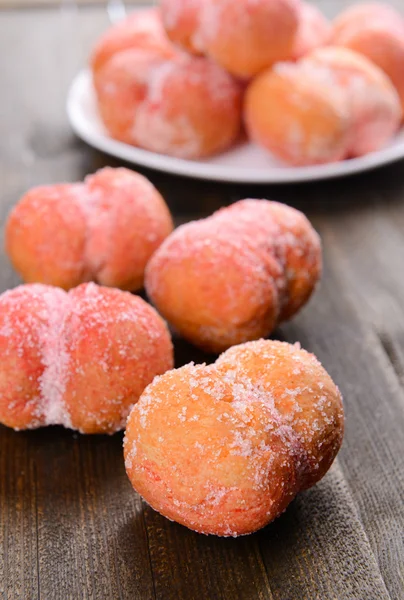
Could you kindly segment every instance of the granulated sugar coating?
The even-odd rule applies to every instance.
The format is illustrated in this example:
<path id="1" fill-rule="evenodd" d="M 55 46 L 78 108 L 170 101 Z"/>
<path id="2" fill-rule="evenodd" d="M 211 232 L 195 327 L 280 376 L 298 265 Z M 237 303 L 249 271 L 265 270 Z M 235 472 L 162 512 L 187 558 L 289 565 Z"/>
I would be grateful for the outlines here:
<path id="1" fill-rule="evenodd" d="M 351 121 L 350 107 L 345 91 L 334 82 L 332 75 L 327 69 L 305 68 L 299 63 L 279 63 L 273 68 L 259 75 L 248 87 L 245 100 L 245 119 L 248 132 L 252 140 L 273 153 L 279 158 L 289 164 L 300 166 L 333 162 L 346 158 Z"/>
<path id="2" fill-rule="evenodd" d="M 205 58 L 190 56 L 182 52 L 169 41 L 164 30 L 159 9 L 135 12 L 121 23 L 111 28 L 97 43 L 91 59 L 94 86 L 100 116 L 111 137 L 125 143 L 141 147 L 150 151 L 185 158 L 198 158 L 212 155 L 225 149 L 235 141 L 241 131 L 242 85 L 217 64 Z M 168 23 L 177 23 L 178 16 L 184 29 L 183 42 L 187 45 L 187 30 L 192 22 L 196 7 L 195 0 L 184 4 L 185 13 L 181 15 L 181 8 L 167 3 L 163 8 Z"/>
<path id="3" fill-rule="evenodd" d="M 241 86 L 225 71 L 213 62 L 201 57 L 191 57 L 183 55 L 174 60 L 165 63 L 151 71 L 148 87 L 143 100 L 136 112 L 133 125 L 133 143 L 151 151 L 183 158 L 198 158 L 215 154 L 225 149 L 233 143 L 239 135 L 241 127 Z"/>
<path id="4" fill-rule="evenodd" d="M 58 424 L 87 433 L 113 433 L 123 428 L 129 411 L 154 376 L 162 373 L 173 367 L 173 354 L 170 336 L 165 323 L 151 307 L 139 297 L 114 289 L 100 287 L 92 283 L 83 284 L 67 293 L 60 289 L 40 284 L 24 285 L 4 293 L 0 298 L 0 423 L 15 429 L 31 429 L 47 425 Z"/>
<path id="5" fill-rule="evenodd" d="M 201 48 L 198 47 L 198 32 L 200 25 L 201 13 L 203 6 L 205 0 L 161 0 L 161 13 L 164 26 L 169 37 L 173 42 L 189 52 L 197 54 L 201 54 Z"/>
<path id="6" fill-rule="evenodd" d="M 317 48 L 295 63 L 290 62 L 278 63 L 274 68 L 263 73 L 250 84 L 246 92 L 245 109 L 246 125 L 251 138 L 289 164 L 298 165 L 324 164 L 341 160 L 354 156 L 361 156 L 383 147 L 399 128 L 401 117 L 401 108 L 398 93 L 380 68 L 358 53 L 337 47 Z"/>
<path id="7" fill-rule="evenodd" d="M 91 68 L 95 76 L 111 57 L 120 52 L 131 49 L 141 50 L 154 52 L 162 57 L 169 57 L 173 55 L 174 51 L 172 46 L 169 41 L 162 23 L 160 11 L 157 7 L 152 9 L 139 10 L 134 12 L 124 19 L 108 29 L 99 39 L 92 52 L 90 60 Z"/>
<path id="8" fill-rule="evenodd" d="M 386 73 L 397 90 L 400 97 L 403 110 L 404 110 L 404 17 L 391 6 L 375 2 L 351 6 L 341 13 L 334 21 L 331 38 L 331 43 L 337 46 L 343 46 L 360 53 L 365 56 Z"/>
<path id="9" fill-rule="evenodd" d="M 133 129 L 136 112 L 144 99 L 151 73 L 156 68 L 167 63 L 162 56 L 154 51 L 139 49 L 129 49 L 115 54 L 94 76 L 93 81 L 96 94 L 99 113 L 104 124 L 109 133 L 113 138 L 129 144 L 134 144 Z"/>
<path id="10" fill-rule="evenodd" d="M 151 151 L 183 158 L 199 158 L 220 152 L 232 144 L 240 133 L 241 121 L 242 87 L 233 77 L 213 62 L 205 58 L 190 56 L 177 52 L 170 60 L 150 50 L 128 50 L 114 55 L 97 74 L 94 79 L 99 111 L 105 125 L 113 138 Z"/>
<path id="11" fill-rule="evenodd" d="M 329 69 L 335 78 L 336 84 L 342 86 L 347 92 L 349 99 L 351 114 L 350 138 L 347 150 L 348 156 L 360 156 L 379 149 L 384 146 L 399 128 L 402 116 L 400 99 L 393 85 L 384 72 L 364 56 L 347 48 L 332 46 L 317 49 L 306 57 L 301 64 L 313 68 L 322 68 Z"/>
<path id="12" fill-rule="evenodd" d="M 213 0 L 164 0 L 161 5 L 163 20 L 170 38 L 188 50 L 205 54 L 235 76 L 249 78 L 280 60 L 288 59 L 291 55 L 299 17 L 298 4 L 297 0 Z"/>
<path id="13" fill-rule="evenodd" d="M 88 280 L 94 280 L 103 285 L 135 290 L 142 287 L 145 266 L 151 255 L 173 229 L 172 219 L 164 200 L 153 185 L 142 175 L 123 168 L 116 169 L 106 168 L 86 178 L 84 183 L 42 186 L 30 190 L 11 211 L 6 226 L 6 250 L 15 268 L 26 282 L 38 282 L 62 287 L 68 289 Z"/>
<path id="14" fill-rule="evenodd" d="M 299 23 L 293 46 L 292 58 L 296 60 L 299 59 L 309 52 L 328 43 L 331 35 L 331 24 L 317 7 L 309 2 L 301 1 L 298 6 L 299 18 Z"/>
<path id="15" fill-rule="evenodd" d="M 322 478 L 332 463 L 342 443 L 344 420 L 341 394 L 316 358 L 296 345 L 264 340 L 233 347 L 221 355 L 215 364 L 207 366 L 190 364 L 156 378 L 145 390 L 129 415 L 124 445 L 126 471 L 134 487 L 153 508 L 165 516 L 201 533 L 225 536 L 236 536 L 250 533 L 264 526 L 281 514 L 299 491 L 313 485 Z"/>
<path id="16" fill-rule="evenodd" d="M 145 278 L 147 293 L 163 316 L 186 338 L 195 344 L 211 351 L 221 351 L 235 344 L 265 336 L 281 321 L 291 317 L 309 298 L 321 274 L 321 250 L 319 237 L 301 212 L 285 205 L 265 200 L 243 200 L 217 212 L 209 218 L 189 223 L 180 227 L 166 240 L 148 263 Z"/>

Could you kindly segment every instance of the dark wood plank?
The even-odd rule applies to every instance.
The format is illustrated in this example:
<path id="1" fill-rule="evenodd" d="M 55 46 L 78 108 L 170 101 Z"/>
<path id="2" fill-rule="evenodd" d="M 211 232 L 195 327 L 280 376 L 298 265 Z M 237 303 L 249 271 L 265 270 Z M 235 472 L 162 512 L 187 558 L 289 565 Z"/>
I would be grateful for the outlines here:
<path id="1" fill-rule="evenodd" d="M 26 598 L 39 599 L 38 531 L 37 512 L 37 498 L 35 466 L 28 451 L 27 440 L 22 437 L 18 444 L 14 444 L 14 433 L 1 427 L 0 475 L 0 597 L 21 599 Z M 6 575 L 12 573 L 11 579 Z"/>
<path id="2" fill-rule="evenodd" d="M 403 429 L 404 425 L 403 396 L 398 380 L 384 352 L 379 337 L 360 319 L 360 302 L 351 289 L 338 282 L 338 271 L 335 255 L 327 261 L 327 268 L 324 282 L 310 307 L 313 312 L 307 310 L 291 324 L 284 327 L 289 339 L 299 339 L 304 346 L 317 354 L 340 386 L 345 397 L 346 415 L 346 435 L 340 458 L 342 468 L 370 543 L 391 596 L 398 599 L 403 592 L 402 564 L 404 549 L 402 536 L 397 533 L 404 530 L 403 498 L 404 494 Z M 329 243 L 325 249 L 332 254 Z"/>
<path id="3" fill-rule="evenodd" d="M 337 460 L 328 474 L 317 486 L 298 496 L 283 516 L 258 534 L 274 597 L 280 600 L 287 598 L 329 598 L 357 600 L 367 598 L 390 598 L 368 539 L 357 514 L 355 506 Z"/>
<path id="4" fill-rule="evenodd" d="M 219 580 L 222 576 L 223 597 L 248 598 L 251 592 L 258 598 L 266 599 L 271 597 L 265 572 L 256 541 L 244 542 L 245 552 L 228 552 L 214 541 L 203 553 L 196 542 L 198 537 L 179 527 L 174 530 L 188 536 L 188 541 L 177 541 L 172 531 L 164 547 L 162 535 L 167 522 L 148 508 L 144 514 L 142 501 L 132 490 L 124 471 L 120 438 L 86 438 L 57 429 L 20 435 L 6 430 L 0 438 L 2 462 L 1 471 L 9 477 L 10 485 L 15 485 L 15 474 L 21 470 L 20 462 L 29 460 L 35 476 L 32 505 L 9 516 L 8 489 L 1 493 L 3 522 L 2 547 L 9 555 L 3 557 L 5 594 L 11 598 L 18 597 L 23 575 L 35 584 L 42 597 L 79 598 L 127 598 L 176 597 L 176 590 L 181 590 L 185 599 L 194 588 L 195 598 L 210 598 L 214 590 L 220 590 Z M 88 172 L 106 164 L 107 159 L 91 151 L 73 137 L 64 115 L 64 100 L 71 79 L 84 60 L 93 40 L 107 24 L 106 13 L 87 11 L 83 18 L 72 14 L 46 13 L 12 14 L 0 15 L 0 22 L 6 34 L 1 40 L 3 50 L 19 30 L 12 60 L 13 64 L 21 64 L 17 78 L 6 68 L 4 75 L 11 108 L 15 106 L 18 119 L 13 119 L 14 109 L 10 109 L 3 136 L 18 132 L 11 146 L 1 145 L 3 194 L 0 210 L 3 224 L 10 207 L 29 186 L 52 181 L 80 179 Z M 65 48 L 74 37 L 77 43 L 66 61 L 65 51 L 42 64 L 49 45 L 62 36 Z M 16 285 L 18 279 L 2 255 L 2 276 L 0 282 L 2 289 Z M 19 490 L 26 503 L 30 500 L 31 480 L 24 478 L 25 488 Z M 28 81 L 34 87 L 27 107 L 19 86 L 30 87 Z M 26 39 L 22 31 L 33 18 L 38 25 Z M 33 530 L 21 532 L 23 519 L 33 519 Z M 6 454 L 5 435 L 18 450 Z M 36 49 L 30 64 L 22 59 Z M 170 559 L 177 568 L 172 574 L 167 568 Z M 35 74 L 41 73 L 41 85 L 37 87 Z M 199 572 L 192 569 L 192 560 L 199 566 Z M 16 556 L 9 554 L 13 546 Z M 56 68 L 60 59 L 61 71 Z M 183 570 L 189 574 L 183 579 Z"/>
<path id="5" fill-rule="evenodd" d="M 369 195 L 369 204 L 360 210 L 347 212 L 343 211 L 327 226 L 328 235 L 334 239 L 339 248 L 340 262 L 350 286 L 355 291 L 364 313 L 379 337 L 397 373 L 402 384 L 404 384 L 404 313 L 402 309 L 404 298 L 404 280 L 402 275 L 404 252 L 404 183 L 397 186 L 379 190 Z"/>
<path id="6" fill-rule="evenodd" d="M 122 436 L 86 438 L 59 428 L 18 434 L 1 428 L 1 512 L 3 560 L 2 581 L 5 598 L 63 598 L 77 600 L 84 598 L 104 599 L 117 597 L 118 590 L 122 598 L 154 598 L 153 585 L 141 500 L 131 489 L 122 464 Z"/>
<path id="7" fill-rule="evenodd" d="M 268 197 L 291 202 L 314 217 L 324 235 L 327 271 L 321 288 L 306 311 L 275 334 L 291 341 L 300 339 L 305 347 L 316 352 L 344 391 L 348 417 L 345 443 L 338 462 L 322 483 L 297 498 L 282 517 L 258 534 L 233 541 L 201 536 L 170 522 L 148 508 L 131 489 L 123 468 L 121 437 L 85 437 L 56 428 L 37 432 L 17 433 L 0 428 L 0 592 L 6 598 L 110 598 L 209 599 L 213 598 L 343 600 L 400 598 L 403 592 L 402 567 L 404 553 L 398 536 L 403 523 L 402 493 L 403 489 L 402 390 L 377 333 L 371 311 L 363 311 L 363 278 L 351 284 L 365 258 L 361 250 L 348 270 L 349 254 L 340 249 L 356 247 L 368 229 L 365 215 L 372 190 L 390 198 L 403 185 L 402 164 L 375 173 L 338 182 L 301 186 L 235 186 L 197 182 L 144 171 L 164 194 L 179 221 L 208 213 L 243 196 Z M 86 147 L 72 136 L 64 111 L 65 96 L 72 77 L 83 64 L 94 39 L 108 25 L 105 9 L 0 13 L 0 51 L 7 61 L 0 61 L 0 78 L 4 95 L 5 117 L 0 120 L 0 217 L 2 224 L 10 207 L 29 186 L 54 181 L 79 179 L 96 168 L 117 162 Z M 211 359 L 176 339 L 176 364 Z M 3 254 L 0 258 L 0 290 L 16 285 L 18 281 Z M 384 232 L 375 244 L 374 256 L 387 268 L 383 256 Z M 404 243 L 397 234 L 389 246 L 404 249 Z M 392 274 L 387 276 L 393 292 L 401 287 Z M 327 10 L 336 10 L 336 2 L 323 0 Z M 401 312 L 397 295 L 397 315 Z M 390 321 L 382 317 L 381 326 Z"/>
<path id="8" fill-rule="evenodd" d="M 216 598 L 224 600 L 228 598 L 243 599 L 252 598 L 262 600 L 272 600 L 273 598 L 266 572 L 260 553 L 256 536 L 234 539 L 218 539 L 211 536 L 199 535 L 165 519 L 148 507 L 145 510 L 145 519 L 148 531 L 150 553 L 155 579 L 156 598 L 160 600 L 194 600 Z"/>

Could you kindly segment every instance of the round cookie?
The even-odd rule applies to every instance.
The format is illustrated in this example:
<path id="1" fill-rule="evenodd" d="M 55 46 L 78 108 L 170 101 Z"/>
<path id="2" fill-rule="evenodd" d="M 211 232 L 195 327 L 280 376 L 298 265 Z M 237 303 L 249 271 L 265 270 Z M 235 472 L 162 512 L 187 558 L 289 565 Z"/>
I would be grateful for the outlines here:
<path id="1" fill-rule="evenodd" d="M 402 111 L 399 97 L 392 83 L 382 70 L 364 56 L 347 48 L 333 46 L 318 49 L 305 57 L 302 62 L 307 65 L 312 65 L 314 69 L 323 67 L 330 70 L 335 78 L 337 84 L 343 87 L 347 92 L 351 109 L 351 121 L 350 142 L 348 146 L 348 155 L 353 156 L 360 156 L 379 149 L 385 145 L 398 129 L 402 116 Z"/>
<path id="2" fill-rule="evenodd" d="M 175 52 L 167 37 L 162 23 L 160 10 L 157 8 L 148 9 L 135 11 L 123 20 L 108 29 L 98 40 L 91 54 L 90 60 L 90 64 L 94 77 L 99 71 L 112 57 L 118 53 L 129 49 L 147 51 L 151 52 L 161 57 L 171 57 Z"/>
<path id="3" fill-rule="evenodd" d="M 299 23 L 293 47 L 292 58 L 297 60 L 312 51 L 316 48 L 321 47 L 327 44 L 331 35 L 331 24 L 316 6 L 302 0 L 299 4 Z"/>
<path id="4" fill-rule="evenodd" d="M 48 402 L 43 402 L 44 375 L 51 362 L 52 346 L 57 340 L 49 334 L 59 314 L 66 310 L 68 302 L 66 294 L 62 290 L 38 284 L 32 284 L 15 288 L 0 295 L 0 349 L 2 358 L 0 368 L 0 423 L 17 430 L 40 427 L 46 424 L 46 413 L 51 411 Z"/>
<path id="5" fill-rule="evenodd" d="M 404 110 L 404 17 L 391 6 L 375 3 L 353 6 L 342 12 L 334 21 L 331 39 L 331 44 L 349 48 L 364 55 L 384 71 L 391 80 L 399 95 Z"/>
<path id="6" fill-rule="evenodd" d="M 153 51 L 141 49 L 128 49 L 114 55 L 97 73 L 94 77 L 94 85 L 99 113 L 105 127 L 112 138 L 132 145 L 137 143 L 133 131 L 137 110 L 144 100 L 147 93 L 151 73 L 157 68 L 165 64 L 165 60 L 160 54 Z"/>
<path id="7" fill-rule="evenodd" d="M 85 183 L 88 195 L 83 205 L 87 218 L 88 235 L 85 256 L 92 278 L 102 285 L 134 291 L 143 287 L 144 273 L 148 261 L 158 247 L 173 229 L 173 221 L 169 210 L 163 198 L 150 181 L 140 174 L 123 168 L 105 168 L 85 178 Z"/>
<path id="8" fill-rule="evenodd" d="M 66 289 L 73 287 L 89 278 L 85 263 L 85 252 L 87 227 L 85 216 L 79 205 L 79 199 L 85 195 L 85 187 L 81 184 L 57 184 L 48 186 L 39 186 L 28 191 L 13 208 L 8 216 L 5 228 L 5 245 L 6 251 L 15 269 L 27 283 L 37 282 L 48 283 Z"/>
<path id="9" fill-rule="evenodd" d="M 201 54 L 201 48 L 198 48 L 198 32 L 200 25 L 201 16 L 204 0 L 161 0 L 161 11 L 163 23 L 168 36 L 172 42 L 180 46 L 185 50 L 194 54 Z"/>
<path id="10" fill-rule="evenodd" d="M 153 308 L 139 297 L 114 289 L 98 287 L 93 284 L 84 284 L 69 292 L 71 308 L 65 317 L 61 334 L 65 339 L 64 347 L 66 366 L 64 377 L 64 390 L 63 399 L 69 415 L 70 427 L 85 433 L 111 433 L 123 429 L 130 409 L 153 378 L 173 366 L 173 354 L 170 336 L 165 324 Z"/>
<path id="11" fill-rule="evenodd" d="M 267 395 L 267 399 L 272 409 L 278 413 L 283 425 L 293 430 L 298 455 L 299 487 L 304 490 L 318 482 L 329 469 L 342 442 L 343 430 L 343 412 L 339 394 L 331 378 L 314 356 L 302 350 L 298 344 L 293 345 L 274 341 L 259 340 L 231 348 L 221 355 L 215 364 L 234 385 L 255 386 Z"/>

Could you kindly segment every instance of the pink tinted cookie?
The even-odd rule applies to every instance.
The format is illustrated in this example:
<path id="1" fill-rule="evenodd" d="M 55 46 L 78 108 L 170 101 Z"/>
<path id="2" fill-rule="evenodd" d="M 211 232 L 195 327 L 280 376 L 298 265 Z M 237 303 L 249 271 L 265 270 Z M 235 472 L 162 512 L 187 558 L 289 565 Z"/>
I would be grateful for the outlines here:
<path id="1" fill-rule="evenodd" d="M 282 513 L 299 491 L 312 486 L 324 476 L 338 452 L 343 439 L 344 417 L 340 392 L 316 358 L 296 345 L 260 340 L 231 348 L 212 365 L 188 365 L 158 377 L 146 389 L 128 417 L 124 446 L 125 464 L 128 476 L 134 488 L 152 507 L 163 515 L 200 533 L 228 536 L 244 535 L 262 528 Z"/>
<path id="2" fill-rule="evenodd" d="M 162 22 L 159 8 L 150 8 L 152 9 L 139 10 L 132 13 L 126 18 L 108 29 L 98 40 L 92 52 L 90 59 L 90 65 L 94 75 L 116 54 L 122 51 L 132 49 L 152 52 L 163 57 L 170 57 L 175 52 L 167 37 Z"/>
<path id="3" fill-rule="evenodd" d="M 67 293 L 60 289 L 40 284 L 24 285 L 0 295 L 0 348 L 2 359 L 0 367 L 0 423 L 15 429 L 29 429 L 55 424 L 79 430 L 83 433 L 113 433 L 123 428 L 130 409 L 154 376 L 163 373 L 173 366 L 172 344 L 169 333 L 164 322 L 152 308 L 139 297 L 118 290 L 100 287 L 88 282 Z"/>
<path id="4" fill-rule="evenodd" d="M 240 84 L 219 66 L 205 58 L 180 55 L 170 60 L 162 60 L 149 52 L 127 51 L 115 55 L 98 74 L 96 81 L 97 100 L 102 119 L 112 137 L 130 144 L 155 152 L 183 158 L 199 158 L 212 155 L 229 147 L 237 138 L 241 129 L 241 113 L 242 91 Z"/>
<path id="5" fill-rule="evenodd" d="M 141 175 L 126 169 L 105 168 L 87 177 L 84 183 L 42 186 L 29 191 L 12 210 L 6 224 L 6 250 L 14 267 L 26 282 L 36 282 L 54 285 L 67 289 L 74 287 L 80 283 L 92 279 L 104 285 L 133 290 L 142 288 L 145 265 L 150 257 L 163 240 L 173 229 L 172 219 L 163 198 L 149 181 Z"/>
<path id="6" fill-rule="evenodd" d="M 220 351 L 234 344 L 268 335 L 281 320 L 291 317 L 309 298 L 321 274 L 321 248 L 318 236 L 302 213 L 290 207 L 265 200 L 244 200 L 215 213 L 210 217 L 181 226 L 167 239 L 153 256 L 147 267 L 145 282 L 147 293 L 161 314 L 189 341 L 211 351 Z"/>
<path id="7" fill-rule="evenodd" d="M 314 49 L 325 45 L 329 41 L 331 33 L 331 24 L 316 6 L 307 2 L 302 1 L 299 5 L 299 24 L 294 43 L 292 57 L 297 60 Z"/>
<path id="8" fill-rule="evenodd" d="M 247 89 L 244 106 L 244 115 L 248 133 L 251 139 L 271 152 L 277 157 L 289 164 L 300 166 L 333 162 L 341 160 L 347 156 L 351 118 L 350 105 L 346 93 L 334 80 L 328 70 L 320 68 L 307 68 L 299 62 L 295 63 L 279 63 L 272 69 L 266 71 L 253 80 Z"/>
<path id="9" fill-rule="evenodd" d="M 402 113 L 399 96 L 391 82 L 384 72 L 364 56 L 347 48 L 337 47 L 327 47 L 318 49 L 304 58 L 304 62 L 315 67 L 324 67 L 331 70 L 337 82 L 347 91 L 351 108 L 351 126 L 349 147 L 348 152 L 350 156 L 360 156 L 379 149 L 385 145 L 398 129 L 401 121 Z"/>
<path id="10" fill-rule="evenodd" d="M 385 72 L 395 86 L 400 97 L 403 109 L 404 109 L 404 16 L 390 6 L 377 3 L 369 3 L 351 7 L 341 13 L 334 21 L 331 39 L 331 43 L 349 48 L 364 55 Z"/>

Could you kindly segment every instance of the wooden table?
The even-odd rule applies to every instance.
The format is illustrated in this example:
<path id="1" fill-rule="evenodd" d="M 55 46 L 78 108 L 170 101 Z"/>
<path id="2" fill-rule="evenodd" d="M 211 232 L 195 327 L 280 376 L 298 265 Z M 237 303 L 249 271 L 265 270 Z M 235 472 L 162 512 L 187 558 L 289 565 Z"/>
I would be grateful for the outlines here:
<path id="1" fill-rule="evenodd" d="M 122 436 L 83 436 L 58 428 L 19 433 L 0 427 L 0 598 L 9 600 L 152 599 L 388 600 L 404 598 L 403 496 L 404 492 L 404 167 L 403 163 L 345 180 L 290 186 L 242 186 L 200 182 L 144 171 L 163 193 L 179 221 L 208 214 L 220 206 L 247 196 L 271 198 L 287 202 L 307 212 L 324 238 L 325 269 L 322 285 L 309 305 L 292 322 L 280 328 L 274 336 L 290 341 L 299 340 L 304 347 L 316 353 L 344 392 L 346 410 L 346 436 L 339 458 L 321 484 L 299 496 L 282 517 L 257 534 L 237 539 L 205 538 L 165 519 L 148 507 L 131 488 L 122 461 Z M 104 165 L 117 163 L 77 140 L 68 126 L 64 106 L 68 85 L 83 63 L 94 40 L 107 24 L 105 7 L 71 8 L 0 11 L 0 151 L 1 221 L 26 188 L 41 183 L 76 180 Z M 20 283 L 5 257 L 1 257 L 0 291 Z M 205 358 L 184 342 L 176 341 L 177 364 Z M 335 0 L 321 3 L 331 12 L 348 3 Z"/>

